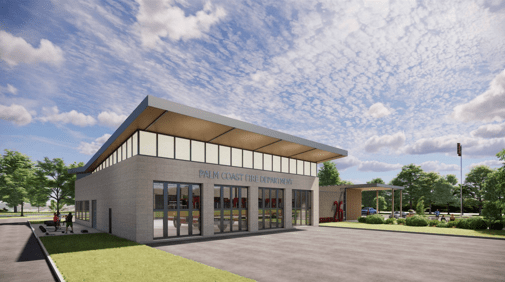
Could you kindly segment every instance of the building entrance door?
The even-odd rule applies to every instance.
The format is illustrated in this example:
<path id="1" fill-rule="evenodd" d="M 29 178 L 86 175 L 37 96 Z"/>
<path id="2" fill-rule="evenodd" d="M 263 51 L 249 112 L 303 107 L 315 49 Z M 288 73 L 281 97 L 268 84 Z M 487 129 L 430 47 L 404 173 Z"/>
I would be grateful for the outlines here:
<path id="1" fill-rule="evenodd" d="M 96 208 L 97 210 L 96 204 L 96 200 L 92 200 L 92 228 L 96 228 Z"/>
<path id="2" fill-rule="evenodd" d="M 172 183 L 164 182 L 155 182 L 153 186 L 154 205 L 153 208 L 154 215 L 153 234 L 153 239 L 183 236 L 200 235 L 201 225 L 202 220 L 200 212 L 200 204 L 201 190 L 199 184 Z"/>

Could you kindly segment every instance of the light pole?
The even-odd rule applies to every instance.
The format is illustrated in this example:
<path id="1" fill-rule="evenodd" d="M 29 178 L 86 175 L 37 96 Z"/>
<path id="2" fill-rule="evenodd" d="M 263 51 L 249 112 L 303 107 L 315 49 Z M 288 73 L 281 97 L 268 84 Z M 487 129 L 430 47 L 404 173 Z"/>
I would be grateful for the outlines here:
<path id="1" fill-rule="evenodd" d="M 457 143 L 457 150 L 458 156 L 460 156 L 461 157 L 460 170 L 460 190 L 461 208 L 461 218 L 463 215 L 463 204 L 462 189 L 462 147 L 460 143 Z"/>

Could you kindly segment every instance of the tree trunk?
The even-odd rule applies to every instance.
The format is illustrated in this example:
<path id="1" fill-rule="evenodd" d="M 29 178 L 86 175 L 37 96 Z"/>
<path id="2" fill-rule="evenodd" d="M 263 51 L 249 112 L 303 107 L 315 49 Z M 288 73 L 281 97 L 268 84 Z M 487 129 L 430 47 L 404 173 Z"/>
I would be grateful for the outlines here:
<path id="1" fill-rule="evenodd" d="M 448 216 L 450 213 L 449 208 L 449 204 L 447 204 L 447 212 Z"/>
<path id="2" fill-rule="evenodd" d="M 15 205 L 14 208 L 14 213 L 17 213 L 17 205 Z"/>
<path id="3" fill-rule="evenodd" d="M 412 205 L 413 207 L 412 199 L 411 197 L 409 201 L 410 205 L 410 209 L 414 209 L 413 208 Z"/>
<path id="4" fill-rule="evenodd" d="M 432 212 L 432 204 L 430 201 L 429 209 L 429 213 L 431 216 Z"/>
<path id="5" fill-rule="evenodd" d="M 40 211 L 40 207 L 38 207 L 38 214 Z"/>
<path id="6" fill-rule="evenodd" d="M 24 211 L 23 206 L 24 208 L 24 202 L 22 202 L 21 205 L 21 216 L 24 216 Z"/>

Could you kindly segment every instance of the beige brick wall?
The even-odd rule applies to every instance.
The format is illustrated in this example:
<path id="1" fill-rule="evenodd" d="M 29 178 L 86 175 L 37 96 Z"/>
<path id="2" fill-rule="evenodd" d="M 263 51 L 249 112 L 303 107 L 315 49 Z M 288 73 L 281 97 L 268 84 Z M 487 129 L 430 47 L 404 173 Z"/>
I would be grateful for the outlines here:
<path id="1" fill-rule="evenodd" d="M 285 189 L 285 228 L 292 228 L 291 219 L 291 189 L 313 190 L 313 204 L 312 223 L 317 226 L 319 217 L 319 179 L 315 177 L 272 172 L 193 162 L 144 156 L 136 156 L 76 181 L 76 201 L 85 200 L 97 200 L 97 229 L 108 232 L 108 209 L 112 207 L 112 234 L 142 243 L 153 242 L 153 181 L 196 183 L 202 185 L 202 214 L 203 225 L 202 236 L 214 236 L 213 208 L 214 184 L 221 185 L 234 185 L 248 187 L 248 194 L 250 201 L 248 213 L 249 232 L 254 232 L 258 230 L 257 221 L 257 204 L 258 187 L 279 188 Z M 204 178 L 199 176 L 199 170 L 236 173 L 292 179 L 293 185 L 242 181 Z M 91 226 L 91 221 L 82 223 Z"/>
<path id="2" fill-rule="evenodd" d="M 340 201 L 344 202 L 344 189 L 337 186 L 323 186 L 319 188 L 319 217 L 334 217 L 335 209 L 336 207 L 332 204 L 336 201 L 340 202 Z"/>

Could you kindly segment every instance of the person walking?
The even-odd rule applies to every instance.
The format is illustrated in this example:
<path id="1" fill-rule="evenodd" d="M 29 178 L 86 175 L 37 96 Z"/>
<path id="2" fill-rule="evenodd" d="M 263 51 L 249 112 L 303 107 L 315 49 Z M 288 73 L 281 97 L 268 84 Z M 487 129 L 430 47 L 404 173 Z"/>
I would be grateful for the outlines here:
<path id="1" fill-rule="evenodd" d="M 58 217 L 56 213 L 54 213 L 53 221 L 55 228 L 55 232 L 57 231 L 58 225 Z"/>
<path id="2" fill-rule="evenodd" d="M 73 217 L 71 212 L 70 211 L 66 218 L 66 230 L 65 234 L 69 233 L 68 232 L 68 227 L 70 226 L 72 230 L 71 229 L 71 233 L 75 233 L 73 231 L 73 223 L 72 221 Z"/>
<path id="3" fill-rule="evenodd" d="M 439 209 L 438 208 L 435 212 L 436 217 L 438 220 L 440 213 Z"/>

